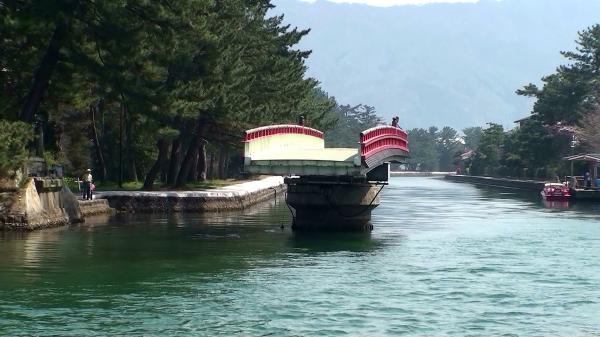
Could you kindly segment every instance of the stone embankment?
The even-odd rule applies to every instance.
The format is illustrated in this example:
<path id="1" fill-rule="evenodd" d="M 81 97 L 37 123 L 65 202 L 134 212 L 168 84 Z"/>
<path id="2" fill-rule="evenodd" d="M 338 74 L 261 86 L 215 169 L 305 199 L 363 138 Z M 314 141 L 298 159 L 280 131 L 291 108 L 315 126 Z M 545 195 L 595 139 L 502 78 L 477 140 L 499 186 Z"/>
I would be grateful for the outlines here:
<path id="1" fill-rule="evenodd" d="M 443 176 L 454 174 L 453 172 L 431 172 L 411 171 L 394 171 L 390 172 L 390 177 L 445 177 Z"/>
<path id="2" fill-rule="evenodd" d="M 28 179 L 21 187 L 15 182 L 4 180 L 0 187 L 0 230 L 29 231 L 62 226 L 74 223 L 84 222 L 87 216 L 111 213 L 107 200 L 100 200 L 84 201 L 78 200 L 61 179 L 53 178 L 41 178 L 37 177 Z"/>
<path id="3" fill-rule="evenodd" d="M 264 179 L 205 191 L 126 192 L 101 192 L 97 193 L 94 200 L 78 200 L 61 179 L 40 178 L 30 179 L 21 189 L 16 186 L 0 188 L 0 230 L 18 230 L 27 231 L 67 225 L 73 223 L 83 222 L 88 218 L 96 215 L 109 214 L 115 210 L 131 212 L 195 212 L 240 210 L 260 202 L 275 198 L 287 191 L 282 177 L 269 177 Z"/>
<path id="4" fill-rule="evenodd" d="M 215 189 L 203 191 L 128 191 L 98 192 L 96 197 L 106 199 L 111 207 L 119 211 L 132 212 L 196 212 L 241 210 L 260 202 L 275 198 L 286 191 L 283 177 L 276 176 Z"/>
<path id="5" fill-rule="evenodd" d="M 2 192 L 0 211 L 0 229 L 9 230 L 23 230 L 27 231 L 60 226 L 71 223 L 82 222 L 83 218 L 79 209 L 77 201 L 75 197 L 65 185 L 61 179 L 43 178 L 27 179 L 23 187 L 19 187 L 15 184 L 10 186 L 3 186 L 0 192 Z"/>
<path id="6" fill-rule="evenodd" d="M 84 218 L 97 215 L 106 214 L 114 213 L 114 209 L 109 206 L 108 200 L 104 199 L 96 199 L 92 200 L 79 200 L 79 207 Z"/>
<path id="7" fill-rule="evenodd" d="M 541 181 L 500 178 L 477 176 L 455 175 L 446 175 L 445 179 L 457 182 L 472 183 L 472 184 L 495 187 L 515 189 L 525 190 L 538 192 L 542 190 L 544 187 L 545 182 Z"/>

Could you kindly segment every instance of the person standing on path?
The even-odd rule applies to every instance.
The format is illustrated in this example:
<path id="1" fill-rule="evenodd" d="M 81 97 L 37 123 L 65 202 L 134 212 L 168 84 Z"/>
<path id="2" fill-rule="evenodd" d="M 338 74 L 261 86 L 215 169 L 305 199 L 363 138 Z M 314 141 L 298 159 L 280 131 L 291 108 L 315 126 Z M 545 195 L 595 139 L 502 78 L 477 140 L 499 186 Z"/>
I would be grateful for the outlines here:
<path id="1" fill-rule="evenodd" d="M 92 200 L 92 184 L 93 178 L 91 173 L 91 169 L 87 169 L 83 177 L 83 199 L 86 200 Z"/>
<path id="2" fill-rule="evenodd" d="M 586 171 L 584 175 L 584 183 L 585 188 L 591 188 L 591 176 L 589 171 Z"/>

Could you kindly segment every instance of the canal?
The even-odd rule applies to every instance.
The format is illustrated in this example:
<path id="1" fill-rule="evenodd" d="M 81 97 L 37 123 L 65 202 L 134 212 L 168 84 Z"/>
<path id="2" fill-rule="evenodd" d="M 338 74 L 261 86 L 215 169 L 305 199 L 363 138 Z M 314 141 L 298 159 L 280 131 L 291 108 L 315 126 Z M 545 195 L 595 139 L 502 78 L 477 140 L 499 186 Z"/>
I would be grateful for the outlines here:
<path id="1" fill-rule="evenodd" d="M 289 231 L 290 215 L 284 201 L 263 204 L 243 213 L 194 215 L 119 215 L 80 226 L 29 233 L 0 233 L 0 336 L 387 336 L 398 335 L 421 336 L 459 335 L 482 336 L 600 336 L 600 205 L 582 204 L 567 208 L 548 208 L 534 195 L 488 189 L 430 178 L 395 178 L 383 192 L 382 205 L 373 212 L 374 231 L 369 234 L 296 234 Z"/>

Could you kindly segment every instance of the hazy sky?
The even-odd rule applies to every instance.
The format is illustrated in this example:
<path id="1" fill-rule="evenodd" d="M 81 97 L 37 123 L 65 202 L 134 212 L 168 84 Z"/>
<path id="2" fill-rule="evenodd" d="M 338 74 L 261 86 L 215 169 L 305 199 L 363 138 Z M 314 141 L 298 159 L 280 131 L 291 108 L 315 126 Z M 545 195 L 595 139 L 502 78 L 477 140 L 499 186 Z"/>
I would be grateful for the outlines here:
<path id="1" fill-rule="evenodd" d="M 479 1 L 477 0 L 326 0 L 329 1 L 339 3 L 360 3 L 369 5 L 374 6 L 386 7 L 398 5 L 420 5 L 432 3 L 474 3 Z M 318 0 L 303 0 L 301 1 L 314 2 Z"/>

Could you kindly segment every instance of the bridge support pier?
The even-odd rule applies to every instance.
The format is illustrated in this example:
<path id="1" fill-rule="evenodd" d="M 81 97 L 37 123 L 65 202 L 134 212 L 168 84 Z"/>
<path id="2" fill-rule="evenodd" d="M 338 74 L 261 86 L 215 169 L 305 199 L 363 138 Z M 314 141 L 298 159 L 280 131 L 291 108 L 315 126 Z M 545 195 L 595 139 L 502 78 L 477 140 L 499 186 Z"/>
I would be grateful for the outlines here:
<path id="1" fill-rule="evenodd" d="M 379 205 L 379 193 L 384 185 L 369 183 L 365 181 L 360 182 L 348 181 L 348 182 L 313 180 L 304 178 L 285 178 L 288 186 L 286 201 L 293 211 L 294 215 L 293 230 L 334 230 L 367 231 L 372 229 L 371 218 L 371 211 Z"/>

